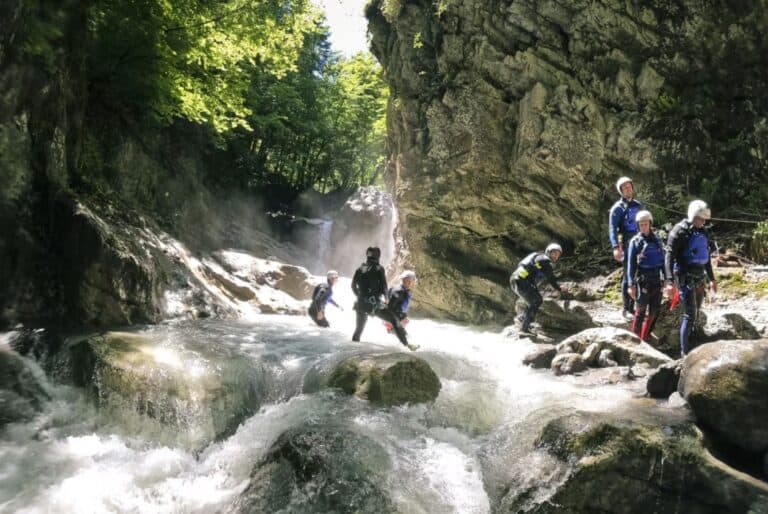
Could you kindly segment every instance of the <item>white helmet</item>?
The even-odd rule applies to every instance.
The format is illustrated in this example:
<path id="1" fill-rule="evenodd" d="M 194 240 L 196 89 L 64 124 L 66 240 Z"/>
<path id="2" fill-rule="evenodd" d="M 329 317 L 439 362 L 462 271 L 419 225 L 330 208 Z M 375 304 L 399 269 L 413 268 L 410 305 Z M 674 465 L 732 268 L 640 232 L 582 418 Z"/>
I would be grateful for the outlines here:
<path id="1" fill-rule="evenodd" d="M 400 280 L 403 280 L 407 278 L 412 278 L 410 279 L 416 280 L 416 275 L 414 271 L 412 270 L 404 270 L 400 275 Z"/>
<path id="2" fill-rule="evenodd" d="M 651 222 L 652 223 L 653 222 L 653 218 L 651 212 L 647 210 L 640 210 L 636 215 L 636 222 L 641 222 L 639 221 L 647 220 Z"/>
<path id="3" fill-rule="evenodd" d="M 702 200 L 694 200 L 689 204 L 688 209 L 688 214 L 687 218 L 689 222 L 693 222 L 695 217 L 700 217 L 708 221 L 711 217 L 711 212 L 706 203 Z"/>
<path id="4" fill-rule="evenodd" d="M 625 176 L 620 178 L 619 178 L 616 183 L 616 188 L 619 194 L 623 196 L 623 194 L 621 190 L 622 186 L 626 183 L 631 183 L 633 182 L 631 178 Z"/>
<path id="5" fill-rule="evenodd" d="M 333 270 L 329 270 L 327 273 L 327 279 L 337 278 L 339 277 L 339 273 L 337 271 Z"/>
<path id="6" fill-rule="evenodd" d="M 562 255 L 563 251 L 562 246 L 556 243 L 550 243 L 546 248 L 544 254 L 548 257 L 550 256 L 551 252 L 555 251 L 559 251 Z"/>

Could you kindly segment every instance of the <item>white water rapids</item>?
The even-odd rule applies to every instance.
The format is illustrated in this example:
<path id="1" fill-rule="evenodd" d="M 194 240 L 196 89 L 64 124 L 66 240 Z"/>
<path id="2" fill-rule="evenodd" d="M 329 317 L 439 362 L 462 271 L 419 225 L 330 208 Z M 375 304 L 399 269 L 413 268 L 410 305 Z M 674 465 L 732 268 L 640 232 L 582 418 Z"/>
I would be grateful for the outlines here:
<path id="1" fill-rule="evenodd" d="M 443 388 L 435 404 L 386 408 L 331 392 L 302 393 L 302 381 L 309 369 L 334 355 L 361 351 L 406 351 L 376 318 L 369 321 L 360 344 L 350 342 L 354 321 L 348 280 L 336 286 L 336 297 L 346 311 L 327 306 L 330 329 L 317 328 L 308 317 L 256 315 L 253 320 L 188 322 L 143 328 L 138 331 L 156 342 L 163 358 L 185 369 L 192 381 L 198 366 L 215 367 L 216 355 L 225 354 L 270 367 L 278 381 L 258 412 L 245 420 L 231 436 L 208 445 L 198 453 L 188 451 L 139 415 L 131 424 L 99 411 L 77 389 L 60 385 L 50 386 L 53 398 L 33 421 L 9 425 L 0 435 L 0 512 L 29 513 L 182 513 L 225 512 L 247 486 L 252 469 L 279 435 L 287 429 L 309 422 L 320 424 L 333 421 L 377 441 L 389 455 L 393 466 L 383 485 L 400 513 L 483 513 L 491 511 L 493 499 L 505 485 L 558 479 L 561 465 L 531 446 L 544 421 L 569 410 L 617 410 L 631 403 L 632 392 L 620 387 L 588 387 L 570 378 L 554 378 L 549 372 L 525 368 L 520 361 L 534 345 L 489 332 L 426 320 L 412 320 L 408 328 L 411 339 L 422 346 L 417 355 L 428 361 L 440 378 Z"/>

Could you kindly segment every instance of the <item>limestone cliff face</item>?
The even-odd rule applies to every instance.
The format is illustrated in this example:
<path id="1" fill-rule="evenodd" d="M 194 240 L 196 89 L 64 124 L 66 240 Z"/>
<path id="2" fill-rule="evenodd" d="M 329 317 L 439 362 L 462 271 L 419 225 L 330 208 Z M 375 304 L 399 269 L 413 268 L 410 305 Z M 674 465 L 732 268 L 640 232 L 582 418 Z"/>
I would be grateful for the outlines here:
<path id="1" fill-rule="evenodd" d="M 584 240 L 607 246 L 603 232 L 616 178 L 625 174 L 635 178 L 642 198 L 658 200 L 676 198 L 678 208 L 691 196 L 711 193 L 728 180 L 765 175 L 766 124 L 765 69 L 758 65 L 763 55 L 766 2 L 671 2 L 520 0 L 375 0 L 367 9 L 374 52 L 383 64 L 392 92 L 388 113 L 390 161 L 389 177 L 398 205 L 404 260 L 420 272 L 419 305 L 426 312 L 474 322 L 498 321 L 509 315 L 508 276 L 520 257 L 554 239 L 565 244 L 567 253 Z M 729 166 L 735 170 L 730 179 L 721 172 Z"/>

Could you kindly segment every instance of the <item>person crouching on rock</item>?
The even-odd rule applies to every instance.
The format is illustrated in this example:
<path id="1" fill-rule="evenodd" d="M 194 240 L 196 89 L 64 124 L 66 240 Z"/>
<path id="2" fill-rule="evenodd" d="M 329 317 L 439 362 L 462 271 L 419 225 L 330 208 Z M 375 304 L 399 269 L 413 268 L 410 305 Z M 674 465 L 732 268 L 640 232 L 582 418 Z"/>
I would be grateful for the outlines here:
<path id="1" fill-rule="evenodd" d="M 331 270 L 327 272 L 327 282 L 319 284 L 315 287 L 312 296 L 312 300 L 308 310 L 308 314 L 316 324 L 322 327 L 329 327 L 329 323 L 325 315 L 325 307 L 328 302 L 342 310 L 344 309 L 333 300 L 333 287 L 338 280 L 338 272 Z"/>
<path id="2" fill-rule="evenodd" d="M 539 308 L 544 301 L 538 289 L 538 283 L 545 279 L 559 292 L 565 291 L 557 281 L 551 265 L 558 261 L 562 254 L 562 247 L 556 243 L 552 243 L 546 247 L 544 252 L 533 252 L 520 261 L 516 269 L 512 274 L 510 280 L 510 285 L 515 294 L 527 304 L 525 311 L 522 316 L 518 316 L 520 334 L 526 335 L 536 335 L 531 329 L 531 325 Z"/>
<path id="3" fill-rule="evenodd" d="M 671 276 L 665 276 L 664 258 L 665 254 L 663 243 L 652 229 L 653 218 L 651 213 L 645 209 L 637 213 L 636 220 L 640 232 L 629 241 L 627 252 L 627 272 L 626 277 L 628 294 L 635 302 L 635 310 L 632 325 L 632 331 L 644 341 L 648 341 L 655 322 L 659 313 L 662 299 L 662 288 L 664 279 L 671 281 Z"/>
<path id="4" fill-rule="evenodd" d="M 382 298 L 387 292 L 387 284 L 385 270 L 379 263 L 381 253 L 379 247 L 369 247 L 366 251 L 366 261 L 356 270 L 352 280 L 352 289 L 357 298 L 355 303 L 356 319 L 356 327 L 352 338 L 354 342 L 359 342 L 369 315 L 374 315 L 390 323 L 394 326 L 399 326 L 402 330 L 395 332 L 402 345 L 409 346 L 405 331 L 396 316 L 387 308 Z"/>
<path id="5" fill-rule="evenodd" d="M 668 277 L 674 273 L 685 310 L 680 329 L 680 343 L 682 356 L 686 355 L 691 349 L 689 338 L 695 324 L 704 295 L 707 279 L 714 294 L 718 291 L 709 254 L 714 250 L 714 243 L 705 224 L 711 216 L 711 211 L 703 200 L 694 200 L 689 204 L 687 218 L 679 222 L 669 233 L 665 258 L 665 272 Z"/>
<path id="6" fill-rule="evenodd" d="M 389 289 L 387 309 L 391 314 L 393 319 L 390 321 L 384 321 L 385 326 L 390 334 L 393 330 L 398 336 L 401 342 L 406 339 L 405 327 L 409 321 L 407 315 L 412 294 L 411 290 L 415 284 L 416 280 L 416 275 L 414 271 L 410 270 L 406 270 L 400 276 L 401 284 Z M 405 343 L 412 350 L 416 350 L 419 346 L 412 344 Z M 399 337 L 402 331 L 403 338 Z"/>

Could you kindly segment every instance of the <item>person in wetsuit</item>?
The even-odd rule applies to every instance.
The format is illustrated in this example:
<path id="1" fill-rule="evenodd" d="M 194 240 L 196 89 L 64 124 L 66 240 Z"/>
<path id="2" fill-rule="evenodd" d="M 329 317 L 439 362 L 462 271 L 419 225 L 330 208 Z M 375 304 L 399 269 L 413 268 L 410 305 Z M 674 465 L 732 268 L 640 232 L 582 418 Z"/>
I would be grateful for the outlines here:
<path id="1" fill-rule="evenodd" d="M 635 302 L 635 311 L 631 330 L 644 341 L 648 340 L 660 310 L 664 278 L 671 280 L 671 276 L 665 276 L 665 252 L 663 242 L 654 232 L 652 226 L 653 218 L 651 213 L 645 209 L 637 213 L 636 220 L 639 231 L 629 242 L 626 256 L 627 264 L 627 272 L 626 277 L 629 295 Z"/>
<path id="2" fill-rule="evenodd" d="M 541 281 L 546 279 L 552 287 L 562 293 L 563 289 L 555 278 L 552 265 L 558 261 L 562 254 L 562 247 L 556 243 L 552 243 L 542 252 L 534 252 L 522 259 L 510 278 L 510 286 L 517 296 L 525 302 L 527 306 L 523 314 L 518 317 L 520 333 L 524 335 L 536 335 L 531 329 L 531 325 L 539 308 L 544 301 L 538 289 L 538 285 Z"/>
<path id="3" fill-rule="evenodd" d="M 369 247 L 366 251 L 366 261 L 356 270 L 352 280 L 352 289 L 357 299 L 355 303 L 356 319 L 356 327 L 351 340 L 359 342 L 367 320 L 368 316 L 374 315 L 391 324 L 400 342 L 411 350 L 415 350 L 417 346 L 409 344 L 406 333 L 397 315 L 387 307 L 382 298 L 387 294 L 387 284 L 385 271 L 379 262 L 381 252 L 378 247 Z"/>
<path id="4" fill-rule="evenodd" d="M 711 217 L 711 211 L 703 200 L 694 200 L 689 205 L 686 219 L 679 222 L 670 232 L 668 237 L 665 260 L 665 272 L 668 277 L 674 276 L 685 309 L 680 328 L 680 344 L 682 357 L 691 351 L 690 336 L 695 324 L 705 292 L 707 280 L 713 293 L 717 293 L 717 285 L 714 275 L 710 257 L 715 248 L 714 243 L 705 224 Z M 669 288 L 673 290 L 672 281 L 668 281 Z"/>
<path id="5" fill-rule="evenodd" d="M 330 326 L 325 315 L 325 306 L 329 303 L 342 310 L 341 306 L 333 299 L 333 287 L 338 280 L 338 272 L 331 270 L 327 272 L 327 281 L 316 286 L 313 291 L 310 305 L 308 309 L 308 313 L 311 318 L 318 326 L 325 327 Z"/>
<path id="6" fill-rule="evenodd" d="M 409 323 L 408 315 L 408 311 L 412 294 L 412 289 L 416 281 L 416 273 L 411 270 L 407 270 L 400 274 L 401 283 L 397 286 L 390 288 L 388 292 L 388 299 L 387 308 L 396 318 L 401 326 L 404 327 Z M 395 332 L 399 329 L 396 324 L 385 321 L 384 323 L 389 333 Z"/>
<path id="7" fill-rule="evenodd" d="M 613 250 L 614 259 L 622 264 L 623 273 L 621 283 L 621 290 L 623 306 L 622 316 L 628 320 L 633 320 L 634 302 L 628 293 L 627 267 L 628 261 L 625 257 L 629 241 L 634 237 L 638 230 L 636 219 L 637 213 L 644 208 L 641 203 L 636 199 L 633 181 L 628 177 L 621 177 L 616 184 L 616 188 L 621 197 L 613 205 L 609 214 L 609 240 Z"/>

